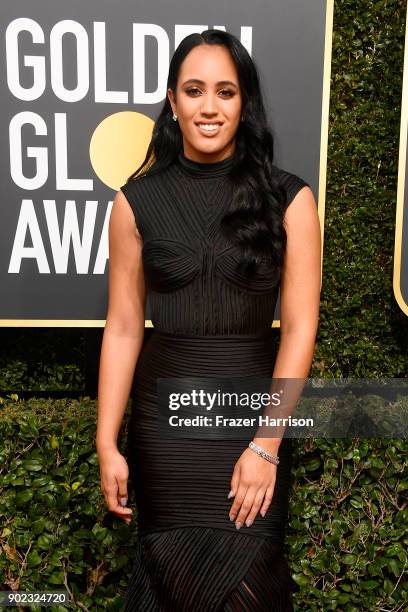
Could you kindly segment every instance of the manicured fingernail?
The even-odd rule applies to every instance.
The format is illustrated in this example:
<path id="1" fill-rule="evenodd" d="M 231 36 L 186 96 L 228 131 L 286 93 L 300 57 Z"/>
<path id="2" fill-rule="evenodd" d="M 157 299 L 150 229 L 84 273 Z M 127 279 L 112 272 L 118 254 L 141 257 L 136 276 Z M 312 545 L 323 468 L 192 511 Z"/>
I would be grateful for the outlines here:
<path id="1" fill-rule="evenodd" d="M 236 525 L 236 529 L 239 530 L 242 525 L 240 522 L 237 522 Z"/>
<path id="2" fill-rule="evenodd" d="M 121 506 L 124 507 L 126 506 L 127 502 L 127 498 L 121 498 L 120 501 Z"/>
<path id="3" fill-rule="evenodd" d="M 252 525 L 253 521 L 249 519 L 246 521 L 246 526 L 249 527 Z"/>
<path id="4" fill-rule="evenodd" d="M 230 521 L 233 521 L 234 519 L 234 517 L 230 515 L 229 517 Z"/>
<path id="5" fill-rule="evenodd" d="M 231 489 L 227 497 L 227 499 L 229 499 L 233 496 L 233 492 Z"/>
<path id="6" fill-rule="evenodd" d="M 265 515 L 265 511 L 260 511 L 260 513 L 262 516 L 263 518 Z"/>

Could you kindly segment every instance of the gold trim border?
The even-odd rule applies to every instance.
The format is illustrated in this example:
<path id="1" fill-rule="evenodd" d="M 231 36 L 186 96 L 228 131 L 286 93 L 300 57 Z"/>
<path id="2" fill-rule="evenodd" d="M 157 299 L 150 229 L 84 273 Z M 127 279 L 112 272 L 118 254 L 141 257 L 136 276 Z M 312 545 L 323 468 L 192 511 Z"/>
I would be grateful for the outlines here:
<path id="1" fill-rule="evenodd" d="M 396 215 L 394 255 L 393 284 L 393 289 L 395 298 L 399 306 L 404 313 L 408 316 L 408 305 L 405 301 L 401 289 L 401 271 L 402 249 L 403 220 L 406 170 L 407 146 L 408 118 L 408 2 L 407 4 L 404 59 L 402 92 L 401 105 L 401 115 L 399 149 L 398 173 L 397 190 Z"/>
<path id="2" fill-rule="evenodd" d="M 323 71 L 321 129 L 319 171 L 318 211 L 321 229 L 321 283 L 322 279 L 323 247 L 326 187 L 327 165 L 328 131 L 330 92 L 331 64 L 333 29 L 334 0 L 327 0 L 326 5 L 325 28 L 325 37 Z M 105 326 L 106 320 L 86 320 L 28 319 L 0 319 L 0 327 L 36 327 L 99 328 Z M 280 327 L 280 319 L 275 319 L 270 327 Z M 151 319 L 145 321 L 145 328 L 154 327 Z M 408 315 L 408 305 L 406 312 Z"/>
<path id="3" fill-rule="evenodd" d="M 94 320 L 86 319 L 82 320 L 78 319 L 67 320 L 49 319 L 39 320 L 41 319 L 29 319 L 25 320 L 13 319 L 4 320 L 0 320 L 0 327 L 12 327 L 46 327 L 53 328 L 51 327 L 82 328 L 91 328 L 104 327 L 106 323 L 106 320 Z M 145 327 L 153 327 L 151 320 L 145 320 Z"/>
<path id="4" fill-rule="evenodd" d="M 324 241 L 324 227 L 325 213 L 326 193 L 327 171 L 328 138 L 329 120 L 330 96 L 331 69 L 334 11 L 334 0 L 327 0 L 326 5 L 325 40 L 323 74 L 322 99 L 321 128 L 319 171 L 318 214 L 320 223 L 321 235 L 321 286 L 323 279 L 323 263 Z M 273 321 L 272 327 L 280 327 L 280 318 Z"/>

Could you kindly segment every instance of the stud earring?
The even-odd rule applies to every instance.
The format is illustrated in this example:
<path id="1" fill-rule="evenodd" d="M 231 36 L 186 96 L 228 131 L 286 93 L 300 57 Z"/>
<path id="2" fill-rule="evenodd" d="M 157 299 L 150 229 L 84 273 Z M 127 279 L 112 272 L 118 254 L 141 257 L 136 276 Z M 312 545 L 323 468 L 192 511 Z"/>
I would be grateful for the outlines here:
<path id="1" fill-rule="evenodd" d="M 175 121 L 177 121 L 177 114 L 175 113 L 173 113 L 172 119 Z"/>

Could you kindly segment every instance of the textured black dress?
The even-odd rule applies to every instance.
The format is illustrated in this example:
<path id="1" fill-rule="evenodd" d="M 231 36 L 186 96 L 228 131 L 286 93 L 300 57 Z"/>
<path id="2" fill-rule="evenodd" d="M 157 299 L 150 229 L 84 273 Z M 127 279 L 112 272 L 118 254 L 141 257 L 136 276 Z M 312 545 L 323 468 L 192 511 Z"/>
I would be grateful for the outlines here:
<path id="1" fill-rule="evenodd" d="M 231 186 L 228 177 L 233 161 L 232 156 L 218 162 L 204 163 L 191 160 L 180 153 L 177 161 L 161 173 L 132 180 L 121 188 L 133 210 L 137 226 L 143 239 L 143 265 L 154 330 L 141 351 L 136 367 L 127 450 L 130 475 L 136 494 L 138 537 L 133 573 L 127 590 L 125 610 L 139 612 L 267 612 L 292 610 L 292 580 L 282 548 L 287 520 L 291 465 L 291 439 L 283 439 L 279 451 L 280 463 L 272 502 L 264 518 L 259 513 L 249 528 L 245 524 L 238 530 L 228 516 L 233 499 L 227 499 L 234 465 L 248 445 L 246 440 L 182 439 L 162 439 L 157 430 L 157 396 L 156 381 L 158 377 L 271 377 L 276 356 L 272 343 L 272 324 L 278 291 L 273 280 L 266 274 L 253 278 L 250 284 L 236 272 L 237 251 L 222 235 L 218 222 L 231 204 Z M 279 178 L 286 191 L 288 204 L 306 183 L 299 176 L 276 168 Z"/>

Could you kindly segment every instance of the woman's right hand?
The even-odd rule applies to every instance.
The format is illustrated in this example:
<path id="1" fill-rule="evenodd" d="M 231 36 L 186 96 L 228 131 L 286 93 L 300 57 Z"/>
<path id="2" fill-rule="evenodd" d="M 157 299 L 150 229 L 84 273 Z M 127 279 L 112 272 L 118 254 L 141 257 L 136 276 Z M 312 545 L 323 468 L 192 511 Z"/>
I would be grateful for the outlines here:
<path id="1" fill-rule="evenodd" d="M 127 484 L 129 473 L 129 469 L 125 458 L 116 447 L 108 450 L 98 451 L 100 470 L 101 489 L 103 493 L 108 509 L 122 520 L 129 524 L 131 520 L 132 510 L 126 506 L 128 497 L 127 488 Z"/>

